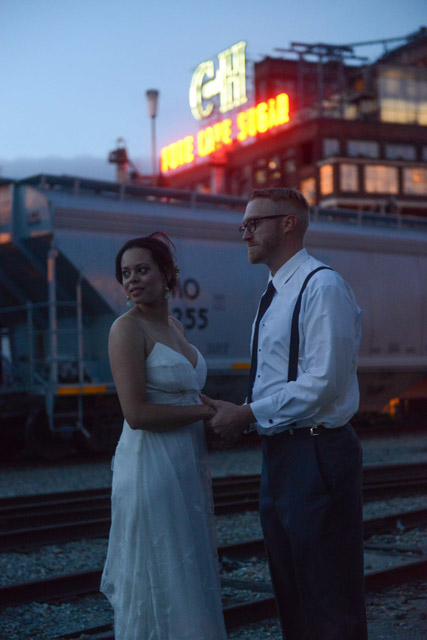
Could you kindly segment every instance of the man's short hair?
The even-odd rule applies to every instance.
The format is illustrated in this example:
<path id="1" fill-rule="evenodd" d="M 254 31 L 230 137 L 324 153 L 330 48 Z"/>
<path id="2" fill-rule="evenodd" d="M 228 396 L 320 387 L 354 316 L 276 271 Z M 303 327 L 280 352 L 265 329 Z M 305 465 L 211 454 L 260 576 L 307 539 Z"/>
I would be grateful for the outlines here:
<path id="1" fill-rule="evenodd" d="M 261 198 L 272 200 L 273 202 L 288 201 L 298 207 L 305 208 L 308 212 L 309 208 L 309 205 L 306 199 L 302 193 L 294 189 L 288 188 L 265 188 L 263 189 L 257 189 L 253 190 L 249 197 L 249 201 L 254 199 Z"/>
<path id="2" fill-rule="evenodd" d="M 302 193 L 294 189 L 288 188 L 265 188 L 263 189 L 257 189 L 253 190 L 249 197 L 249 202 L 256 199 L 267 199 L 279 205 L 282 203 L 288 203 L 292 211 L 297 218 L 299 223 L 300 230 L 305 234 L 309 221 L 309 205 L 306 199 Z"/>

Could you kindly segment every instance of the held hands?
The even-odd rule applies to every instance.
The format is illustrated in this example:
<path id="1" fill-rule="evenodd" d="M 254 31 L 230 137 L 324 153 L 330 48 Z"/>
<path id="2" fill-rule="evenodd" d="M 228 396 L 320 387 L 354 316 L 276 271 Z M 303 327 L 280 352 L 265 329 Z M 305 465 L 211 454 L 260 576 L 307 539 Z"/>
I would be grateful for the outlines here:
<path id="1" fill-rule="evenodd" d="M 236 443 L 244 429 L 252 422 L 256 422 L 249 405 L 236 405 L 232 403 L 219 400 L 214 400 L 202 394 L 201 398 L 204 404 L 212 408 L 216 411 L 215 415 L 204 422 L 208 430 L 220 437 L 220 443 L 231 446 Z"/>
<path id="2" fill-rule="evenodd" d="M 206 413 L 204 420 L 205 423 L 210 420 L 215 416 L 216 412 L 215 408 L 206 404 L 207 403 L 202 403 L 205 405 Z"/>

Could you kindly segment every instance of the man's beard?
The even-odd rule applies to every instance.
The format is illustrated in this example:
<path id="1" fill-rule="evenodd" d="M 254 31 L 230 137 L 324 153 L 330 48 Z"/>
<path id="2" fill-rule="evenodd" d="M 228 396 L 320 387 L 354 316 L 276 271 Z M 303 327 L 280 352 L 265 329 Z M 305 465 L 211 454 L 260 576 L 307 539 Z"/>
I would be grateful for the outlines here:
<path id="1" fill-rule="evenodd" d="M 262 246 L 256 245 L 252 247 L 252 253 L 251 251 L 251 247 L 248 246 L 248 260 L 251 264 L 255 264 L 266 263 L 267 258 L 269 257 L 280 244 L 280 239 L 276 234 L 269 239 L 263 242 Z"/>

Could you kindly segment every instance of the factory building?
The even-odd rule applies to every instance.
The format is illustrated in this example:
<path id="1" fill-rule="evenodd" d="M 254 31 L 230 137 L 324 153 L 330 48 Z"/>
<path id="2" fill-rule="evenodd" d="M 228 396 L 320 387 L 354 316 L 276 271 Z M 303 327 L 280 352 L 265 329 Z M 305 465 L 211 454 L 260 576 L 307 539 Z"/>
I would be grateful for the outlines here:
<path id="1" fill-rule="evenodd" d="M 197 191 L 246 197 L 253 188 L 286 186 L 301 189 L 310 204 L 328 208 L 341 208 L 422 216 L 427 215 L 427 28 L 423 28 L 403 38 L 383 42 L 389 48 L 373 64 L 355 53 L 363 52 L 363 47 L 334 45 L 293 43 L 277 57 L 267 57 L 254 64 L 252 98 L 241 98 L 246 86 L 236 67 L 237 54 L 241 55 L 244 42 L 237 45 L 232 59 L 233 48 L 219 55 L 218 72 L 213 80 L 206 80 L 214 74 L 204 62 L 199 75 L 199 102 L 195 97 L 198 85 L 193 76 L 190 100 L 193 94 L 193 112 L 201 124 L 198 133 L 163 148 L 161 159 L 161 181 L 164 186 Z M 228 54 L 229 114 L 223 98 L 226 88 L 220 93 L 220 106 L 208 99 L 221 71 L 227 83 L 227 71 L 220 66 Z"/>

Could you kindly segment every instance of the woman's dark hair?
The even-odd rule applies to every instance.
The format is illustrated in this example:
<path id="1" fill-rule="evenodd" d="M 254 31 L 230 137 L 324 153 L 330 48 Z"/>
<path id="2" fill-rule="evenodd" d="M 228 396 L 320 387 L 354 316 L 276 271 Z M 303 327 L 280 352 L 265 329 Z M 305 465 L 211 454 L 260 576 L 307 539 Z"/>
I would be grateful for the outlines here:
<path id="1" fill-rule="evenodd" d="M 177 275 L 178 271 L 172 252 L 172 246 L 174 251 L 176 247 L 165 233 L 158 231 L 148 236 L 135 238 L 127 241 L 117 254 L 115 262 L 115 273 L 117 281 L 121 284 L 123 283 L 122 270 L 121 263 L 123 255 L 127 250 L 135 247 L 150 250 L 153 259 L 165 277 L 168 288 L 172 291 L 177 283 Z"/>

